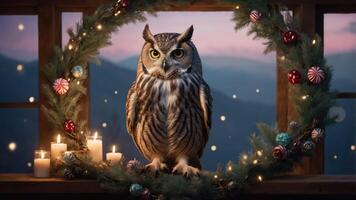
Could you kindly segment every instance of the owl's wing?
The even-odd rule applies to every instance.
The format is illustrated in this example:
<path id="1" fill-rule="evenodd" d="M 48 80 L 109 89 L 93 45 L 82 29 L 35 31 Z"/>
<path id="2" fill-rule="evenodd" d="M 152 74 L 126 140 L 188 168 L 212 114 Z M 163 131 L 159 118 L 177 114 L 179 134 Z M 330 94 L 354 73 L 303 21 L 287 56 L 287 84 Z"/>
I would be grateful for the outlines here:
<path id="1" fill-rule="evenodd" d="M 212 105 L 212 98 L 211 94 L 210 89 L 207 83 L 203 80 L 200 86 L 200 103 L 203 110 L 204 118 L 204 122 L 207 129 L 207 134 L 208 134 L 211 128 L 211 123 Z"/>
<path id="2" fill-rule="evenodd" d="M 137 102 L 138 104 L 137 98 L 137 94 L 135 89 L 136 83 L 135 81 L 131 86 L 128 92 L 128 94 L 126 100 L 126 125 L 128 133 L 132 135 L 134 132 L 137 122 L 137 116 L 138 112 L 137 111 L 138 107 Z"/>

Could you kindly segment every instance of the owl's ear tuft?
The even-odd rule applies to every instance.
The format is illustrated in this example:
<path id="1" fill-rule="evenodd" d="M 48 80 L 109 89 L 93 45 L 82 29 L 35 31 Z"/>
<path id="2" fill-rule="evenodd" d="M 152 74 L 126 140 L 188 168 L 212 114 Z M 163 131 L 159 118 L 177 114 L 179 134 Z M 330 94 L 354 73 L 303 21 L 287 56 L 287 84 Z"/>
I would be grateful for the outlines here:
<path id="1" fill-rule="evenodd" d="M 146 42 L 153 43 L 151 44 L 155 43 L 155 41 L 154 37 L 149 28 L 148 24 L 146 24 L 146 25 L 143 32 L 143 38 L 144 38 Z"/>
<path id="2" fill-rule="evenodd" d="M 185 42 L 191 40 L 193 33 L 194 29 L 192 24 L 186 31 L 182 33 L 178 36 L 177 41 L 179 43 Z"/>

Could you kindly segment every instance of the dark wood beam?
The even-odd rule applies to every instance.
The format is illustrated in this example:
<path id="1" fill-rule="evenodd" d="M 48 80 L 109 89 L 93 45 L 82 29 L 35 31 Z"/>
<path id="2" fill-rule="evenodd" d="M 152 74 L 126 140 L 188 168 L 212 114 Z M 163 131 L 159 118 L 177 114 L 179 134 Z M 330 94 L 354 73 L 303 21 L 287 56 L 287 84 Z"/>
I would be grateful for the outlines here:
<path id="1" fill-rule="evenodd" d="M 31 102 L 8 102 L 10 103 L 2 102 L 4 103 L 0 103 L 0 109 L 7 108 L 37 108 L 39 107 L 39 103 L 37 102 L 29 103 Z"/>

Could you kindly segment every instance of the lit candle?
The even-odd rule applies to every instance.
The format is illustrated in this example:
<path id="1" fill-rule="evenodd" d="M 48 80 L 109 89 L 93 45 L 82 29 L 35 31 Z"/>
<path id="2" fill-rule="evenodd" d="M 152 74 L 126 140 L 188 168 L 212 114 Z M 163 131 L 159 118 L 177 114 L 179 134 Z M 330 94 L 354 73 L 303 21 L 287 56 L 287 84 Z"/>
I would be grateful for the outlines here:
<path id="1" fill-rule="evenodd" d="M 122 157 L 122 153 L 116 152 L 116 146 L 114 145 L 113 144 L 112 151 L 111 153 L 106 153 L 106 160 L 110 162 L 110 164 L 114 165 L 118 163 L 121 159 Z"/>
<path id="2" fill-rule="evenodd" d="M 56 143 L 54 142 L 51 143 L 51 158 L 54 159 L 60 159 L 60 158 L 65 151 L 67 151 L 67 144 L 61 143 L 61 138 L 60 134 L 58 134 Z"/>
<path id="3" fill-rule="evenodd" d="M 96 133 L 92 136 L 89 136 L 87 140 L 87 146 L 89 150 L 89 155 L 92 157 L 93 161 L 98 162 L 102 161 L 103 152 L 102 147 L 102 139 L 100 135 L 99 137 L 97 132 L 94 132 Z"/>
<path id="4" fill-rule="evenodd" d="M 46 151 L 41 150 L 39 151 L 35 151 L 34 166 L 34 176 L 37 177 L 49 177 L 50 167 L 50 156 L 48 152 Z"/>

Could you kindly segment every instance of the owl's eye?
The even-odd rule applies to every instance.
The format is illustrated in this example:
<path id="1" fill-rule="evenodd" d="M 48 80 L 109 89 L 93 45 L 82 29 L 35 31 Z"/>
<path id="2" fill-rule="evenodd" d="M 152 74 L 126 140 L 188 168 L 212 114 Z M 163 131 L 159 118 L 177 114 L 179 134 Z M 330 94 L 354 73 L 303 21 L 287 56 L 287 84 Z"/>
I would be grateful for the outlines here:
<path id="1" fill-rule="evenodd" d="M 157 60 L 160 56 L 160 54 L 157 50 L 153 49 L 151 50 L 150 51 L 150 57 L 155 60 Z"/>
<path id="2" fill-rule="evenodd" d="M 177 49 L 172 52 L 172 53 L 175 58 L 182 58 L 184 55 L 184 51 L 181 49 Z"/>

